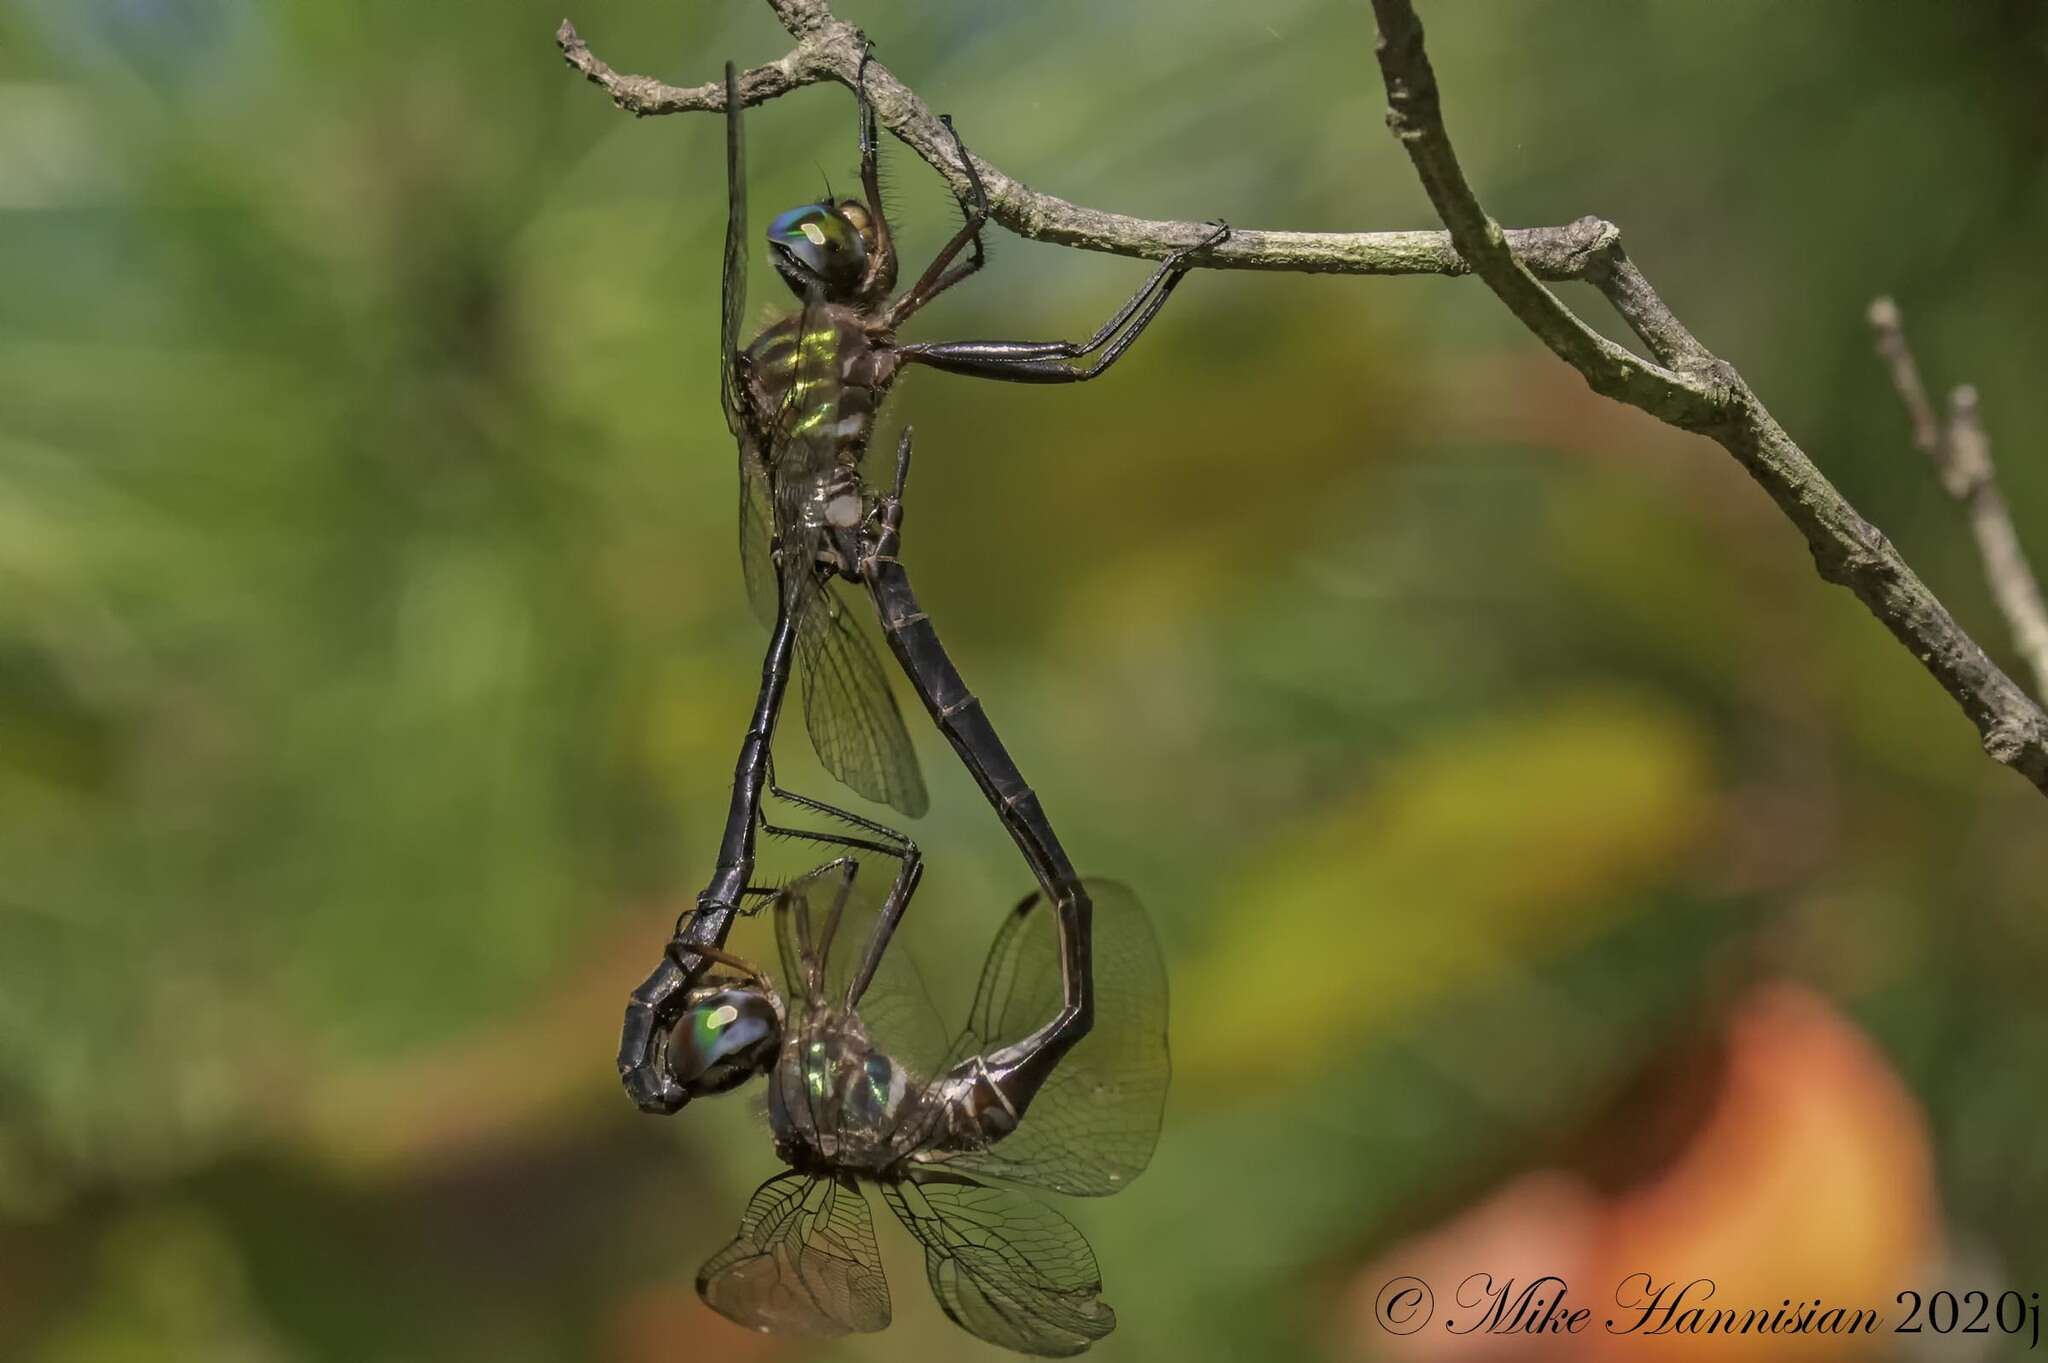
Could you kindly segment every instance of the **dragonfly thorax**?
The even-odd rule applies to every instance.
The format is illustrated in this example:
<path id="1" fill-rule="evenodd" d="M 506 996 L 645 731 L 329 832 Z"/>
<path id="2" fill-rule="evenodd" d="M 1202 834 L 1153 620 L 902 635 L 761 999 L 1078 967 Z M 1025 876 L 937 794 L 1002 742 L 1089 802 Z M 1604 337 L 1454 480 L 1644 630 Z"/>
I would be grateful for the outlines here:
<path id="1" fill-rule="evenodd" d="M 763 434 L 762 448 L 772 467 L 768 471 L 779 486 L 814 485 L 828 480 L 836 471 L 857 469 L 873 430 L 876 414 L 898 367 L 883 338 L 870 333 L 860 314 L 850 307 L 820 303 L 772 324 L 746 350 L 744 360 L 750 426 Z"/>
<path id="2" fill-rule="evenodd" d="M 909 1119 L 922 1101 L 921 1086 L 887 1054 L 870 1042 L 857 1017 L 821 1008 L 784 1044 L 769 1090 L 769 1118 L 780 1156 L 794 1167 L 879 1173 L 898 1163 L 910 1151 L 905 1137 L 921 1123 Z"/>

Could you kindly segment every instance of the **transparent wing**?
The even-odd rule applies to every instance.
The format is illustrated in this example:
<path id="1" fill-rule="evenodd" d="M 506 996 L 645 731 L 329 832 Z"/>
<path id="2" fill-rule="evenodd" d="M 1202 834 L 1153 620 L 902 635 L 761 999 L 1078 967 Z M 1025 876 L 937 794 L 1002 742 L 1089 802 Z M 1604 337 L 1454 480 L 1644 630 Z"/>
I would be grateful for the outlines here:
<path id="1" fill-rule="evenodd" d="M 924 1249 L 928 1280 L 946 1315 L 969 1332 L 996 1345 L 1030 1355 L 1059 1357 L 1081 1353 L 1114 1330 L 1115 1314 L 1100 1298 L 1101 1282 L 1094 1255 L 1080 1231 L 1056 1211 L 1026 1196 L 949 1175 L 925 1173 L 902 1183 L 881 1185 L 885 1199 Z"/>
<path id="2" fill-rule="evenodd" d="M 1084 881 L 1092 900 L 1095 1026 L 1066 1056 L 1030 1105 L 1016 1131 L 984 1150 L 952 1156 L 946 1165 L 1073 1195 L 1100 1196 L 1117 1192 L 1146 1168 L 1156 1143 L 1169 1081 L 1166 973 L 1147 913 L 1132 891 L 1115 881 Z M 1001 926 L 986 962 L 965 1036 L 955 1043 L 954 1058 L 1013 1044 L 1052 1018 L 1063 1003 L 1055 913 L 1041 895 L 1032 895 Z"/>
<path id="3" fill-rule="evenodd" d="M 728 61 L 725 70 L 728 194 L 728 219 L 723 262 L 721 330 L 722 399 L 729 428 L 736 439 L 746 435 L 746 409 L 739 349 L 739 338 L 745 304 L 747 260 L 747 218 L 743 122 L 737 68 Z"/>
<path id="4" fill-rule="evenodd" d="M 740 555 L 750 604 L 764 624 L 772 626 L 777 607 L 777 582 L 771 554 L 772 508 L 764 452 L 767 436 L 755 427 L 747 400 L 745 370 L 740 341 L 745 308 L 748 253 L 743 118 L 736 67 L 726 64 L 728 217 L 723 264 L 721 327 L 721 400 L 728 427 L 738 445 L 740 481 L 739 526 Z"/>
<path id="5" fill-rule="evenodd" d="M 875 943 L 895 869 L 890 863 L 864 864 L 847 857 L 821 867 L 788 884 L 775 899 L 775 925 L 786 993 L 797 1016 L 808 1006 L 845 1007 L 850 984 Z M 946 1030 L 920 974 L 899 941 L 879 951 L 872 979 L 855 1006 L 872 1042 L 912 1075 L 927 1081 L 938 1072 L 947 1048 Z"/>
<path id="6" fill-rule="evenodd" d="M 773 557 L 772 508 L 767 475 L 762 465 L 758 445 L 748 434 L 738 435 L 740 484 L 739 521 L 739 544 L 744 579 L 751 608 L 764 625 L 772 628 L 776 617 L 779 589 Z"/>
<path id="7" fill-rule="evenodd" d="M 836 1180 L 787 1171 L 761 1184 L 750 1200 L 736 1238 L 702 1267 L 697 1280 L 698 1292 L 711 1307 L 733 1321 L 753 1329 L 827 1335 L 880 1331 L 890 1323 L 891 1305 L 866 1196 L 850 1178 Z"/>
<path id="8" fill-rule="evenodd" d="M 834 777 L 864 797 L 890 806 L 910 817 L 922 816 L 930 803 L 919 764 L 879 657 L 833 586 L 813 579 L 805 594 L 798 626 L 797 645 L 808 730 L 822 763 Z"/>

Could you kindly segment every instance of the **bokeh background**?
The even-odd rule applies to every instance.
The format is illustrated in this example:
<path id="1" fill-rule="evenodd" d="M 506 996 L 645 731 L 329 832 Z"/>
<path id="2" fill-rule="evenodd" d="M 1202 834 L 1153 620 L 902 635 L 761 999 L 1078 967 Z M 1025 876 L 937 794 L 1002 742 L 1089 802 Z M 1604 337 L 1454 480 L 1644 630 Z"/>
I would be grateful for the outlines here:
<path id="1" fill-rule="evenodd" d="M 748 1336 L 698 1306 L 690 1282 L 774 1160 L 748 1100 L 643 1118 L 612 1073 L 620 1008 L 707 873 L 760 654 L 734 557 L 734 461 L 714 396 L 722 128 L 712 116 L 632 121 L 563 66 L 551 42 L 562 0 L 12 0 L 0 9 L 0 1355 L 18 1360 L 861 1359 L 992 1357 L 938 1314 L 909 1243 L 885 1230 L 898 1321 L 887 1334 L 829 1344 Z M 2048 1289 L 2043 806 L 1852 598 L 1819 582 L 1803 545 L 1722 451 L 1594 398 L 1474 283 L 1199 273 L 1108 381 L 1062 392 L 916 376 L 891 409 L 920 430 L 906 552 L 927 603 L 1084 868 L 1130 882 L 1150 905 L 1174 975 L 1176 1087 L 1154 1167 L 1124 1196 L 1065 1208 L 1092 1236 L 1120 1322 L 1105 1359 L 1462 1357 L 1486 1351 L 1435 1329 L 1395 1341 L 1373 1319 L 1384 1281 L 1557 1273 L 1599 1307 L 1626 1273 L 1715 1277 L 1728 1305 L 1820 1297 L 1899 1313 L 1897 1291 Z M 2036 4 L 1545 3 L 1425 6 L 1454 135 L 1486 204 L 1517 225 L 1610 216 L 1654 281 L 1999 657 L 2011 658 L 1960 521 L 1915 452 L 1862 320 L 1871 295 L 1896 294 L 1933 383 L 1977 382 L 2022 533 L 2047 558 L 2048 20 Z M 1364 5 L 844 0 L 890 64 L 1011 174 L 1085 203 L 1153 216 L 1326 229 L 1433 226 L 1407 162 L 1385 133 Z M 953 1008 L 1025 870 L 950 754 L 913 712 L 936 807 L 914 831 L 933 859 L 907 941 Z M 997 236 L 987 276 L 919 319 L 918 337 L 1086 335 L 1146 267 Z M 760 4 L 579 0 L 572 17 L 616 66 L 694 82 L 789 46 Z M 823 86 L 750 116 L 756 220 L 853 171 L 852 99 Z M 1665 1343 L 1670 1357 L 1913 1357 L 1941 1351 L 1929 1338 Z M 894 203 L 913 255 L 937 246 L 953 210 L 931 174 L 897 148 Z M 1592 1338 L 1492 1346 L 1504 1358 L 1624 1355 Z M 795 724 L 780 749 L 798 785 L 822 783 Z M 1947 1356 L 2014 1356 L 1995 1334 Z"/>

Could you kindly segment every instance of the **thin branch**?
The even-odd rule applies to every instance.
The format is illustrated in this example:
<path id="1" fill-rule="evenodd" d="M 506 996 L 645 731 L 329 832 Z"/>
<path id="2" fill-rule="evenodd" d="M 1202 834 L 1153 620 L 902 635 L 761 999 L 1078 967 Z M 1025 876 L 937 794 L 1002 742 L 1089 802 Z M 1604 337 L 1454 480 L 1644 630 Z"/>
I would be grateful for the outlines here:
<path id="1" fill-rule="evenodd" d="M 1471 271 L 1444 231 L 1337 233 L 1262 230 L 1237 227 L 1228 241 L 1202 255 L 1206 267 L 1367 275 L 1465 275 Z M 1033 189 L 976 155 L 995 221 L 1019 235 L 1048 243 L 1154 260 L 1206 238 L 1214 229 L 1209 223 L 1144 219 L 1092 209 Z M 783 58 L 742 73 L 742 99 L 750 107 L 810 85 L 832 81 L 853 89 L 863 48 L 858 30 L 806 6 L 806 17 L 820 16 Z M 724 109 L 723 82 L 678 88 L 650 77 L 620 74 L 593 52 L 567 19 L 554 38 L 567 63 L 609 95 L 617 107 L 640 117 Z M 877 60 L 870 60 L 866 79 L 878 119 L 958 191 L 968 187 L 954 156 L 952 140 L 931 110 Z M 1539 278 L 1554 281 L 1585 279 L 1616 234 L 1612 225 L 1591 217 L 1560 226 L 1509 230 L 1507 245 Z M 776 6 L 786 25 L 788 4 Z"/>
<path id="2" fill-rule="evenodd" d="M 1913 444 L 1927 459 L 1946 485 L 1942 429 L 1904 334 L 1902 317 L 1892 299 L 1881 296 L 1872 302 L 1866 316 L 1873 330 L 1878 354 L 1885 361 L 1894 385 L 1908 416 Z"/>
<path id="3" fill-rule="evenodd" d="M 2048 793 L 2048 715 L 1988 659 L 1880 532 L 1857 513 L 1773 418 L 1739 374 L 1691 335 L 1623 251 L 1617 228 L 1595 217 L 1556 227 L 1502 230 L 1480 207 L 1459 166 L 1442 119 L 1439 94 L 1411 0 L 1371 0 L 1380 24 L 1379 60 L 1389 95 L 1389 121 L 1449 232 L 1308 233 L 1238 229 L 1227 242 L 1190 263 L 1199 267 L 1381 275 L 1478 273 L 1524 324 L 1601 393 L 1722 444 L 1767 493 L 1806 540 L 1822 578 L 1849 588 L 1956 701 L 1978 731 L 1985 751 Z M 1026 238 L 1152 260 L 1205 238 L 1204 223 L 1148 220 L 1107 213 L 1035 191 L 976 156 L 995 222 Z M 858 30 L 833 16 L 824 0 L 768 0 L 797 45 L 780 60 L 745 73 L 741 96 L 751 105 L 824 80 L 853 88 L 866 42 Z M 878 120 L 958 190 L 966 186 L 949 137 L 929 107 L 878 62 L 869 61 L 866 83 Z M 566 20 L 556 36 L 566 61 L 636 116 L 723 108 L 720 86 L 673 87 L 650 78 L 620 75 L 594 55 Z M 1589 327 L 1542 284 L 1583 279 L 1599 290 L 1653 358 L 1640 357 Z"/>
<path id="4" fill-rule="evenodd" d="M 2037 696 L 2048 696 L 2048 614 L 2037 577 L 2021 548 L 2011 515 L 2000 490 L 1974 386 L 1961 385 L 1951 393 L 1947 426 L 1937 417 L 1904 332 L 1902 316 L 1893 300 L 1881 297 L 1872 303 L 1868 314 L 1880 356 L 1885 360 L 1911 426 L 1914 445 L 1929 458 L 1945 491 L 1965 509 L 1995 601 L 2012 633 L 2014 644 L 2032 672 Z"/>
<path id="5" fill-rule="evenodd" d="M 1463 176 L 1444 125 L 1440 99 L 1412 0 L 1372 0 L 1381 35 L 1377 52 L 1389 99 L 1388 125 L 1405 148 L 1458 249 L 1509 308 L 1597 391 L 1715 440 L 1734 456 L 1806 539 L 1822 578 L 1849 588 L 1954 698 L 1978 731 L 1985 751 L 2048 793 L 2048 716 L 1972 641 L 1881 532 L 1862 518 L 1769 413 L 1741 376 L 1692 337 L 1614 242 L 1605 265 L 1587 274 L 1664 367 L 1627 366 L 1576 316 L 1512 260 Z"/>
<path id="6" fill-rule="evenodd" d="M 1375 4 L 1381 32 L 1377 53 L 1388 95 L 1387 125 L 1408 154 L 1439 217 L 1444 221 L 1456 248 L 1523 324 L 1605 396 L 1630 403 L 1674 424 L 1697 428 L 1715 416 L 1716 398 L 1708 381 L 1652 364 L 1606 338 L 1578 318 L 1513 255 L 1499 226 L 1480 207 L 1461 170 L 1443 125 L 1437 83 L 1423 46 L 1422 27 L 1408 4 Z"/>

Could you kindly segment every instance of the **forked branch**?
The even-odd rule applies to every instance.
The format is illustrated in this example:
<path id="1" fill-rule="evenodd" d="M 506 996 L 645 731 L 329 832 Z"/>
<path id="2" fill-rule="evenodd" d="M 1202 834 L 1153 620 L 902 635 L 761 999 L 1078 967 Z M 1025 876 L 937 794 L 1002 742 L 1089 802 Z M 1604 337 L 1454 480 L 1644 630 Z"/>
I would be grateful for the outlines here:
<path id="1" fill-rule="evenodd" d="M 2000 490 L 1974 387 L 1966 384 L 1951 391 L 1946 424 L 1936 415 L 1905 334 L 1900 310 L 1889 297 L 1874 300 L 1868 312 L 1880 357 L 1885 361 L 1909 420 L 1914 445 L 1929 459 L 1946 493 L 1963 507 L 1979 549 L 1986 577 L 2017 649 L 2033 674 L 2036 697 L 2048 697 L 2048 614 L 2036 576 L 2022 548 L 2007 505 Z"/>
<path id="2" fill-rule="evenodd" d="M 1477 273 L 1529 329 L 1601 394 L 1632 405 L 1673 426 L 1706 435 L 1731 453 L 1805 539 L 1822 577 L 1852 591 L 1951 696 L 1976 728 L 1985 751 L 2048 794 L 2048 716 L 1986 656 L 1880 532 L 1860 516 L 1773 418 L 1739 374 L 1692 336 L 1627 256 L 1615 226 L 1592 216 L 1555 228 L 1503 229 L 1485 213 L 1461 171 L 1443 120 L 1440 95 L 1411 0 L 1371 0 L 1381 33 L 1377 53 L 1389 100 L 1388 124 L 1409 155 L 1446 232 L 1304 233 L 1237 228 L 1228 242 L 1190 262 L 1199 267 L 1381 275 Z M 1207 237 L 1205 223 L 1147 220 L 1103 212 L 1038 192 L 976 156 L 994 220 L 1022 237 L 1153 260 Z M 767 0 L 797 45 L 779 60 L 745 72 L 741 97 L 750 105 L 826 80 L 853 87 L 866 43 L 859 30 L 834 16 L 824 0 Z M 566 60 L 630 113 L 650 115 L 724 108 L 721 84 L 676 88 L 646 77 L 620 75 L 595 55 L 566 19 L 555 36 Z M 879 120 L 959 191 L 967 185 L 950 137 L 931 109 L 879 62 L 870 60 L 865 81 Z M 1603 336 L 1564 305 L 1545 283 L 1581 279 L 1599 289 L 1649 354 L 1647 358 Z"/>

